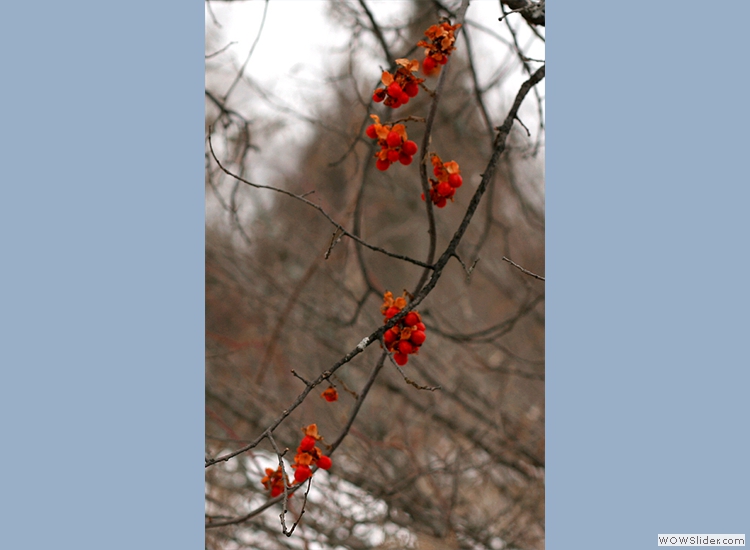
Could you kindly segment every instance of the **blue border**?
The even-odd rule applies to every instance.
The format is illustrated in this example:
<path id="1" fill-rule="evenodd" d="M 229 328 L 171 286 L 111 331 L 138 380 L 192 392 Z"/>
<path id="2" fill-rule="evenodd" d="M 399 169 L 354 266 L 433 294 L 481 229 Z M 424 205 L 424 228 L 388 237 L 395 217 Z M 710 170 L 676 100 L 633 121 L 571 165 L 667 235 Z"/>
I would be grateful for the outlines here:
<path id="1" fill-rule="evenodd" d="M 747 86 L 745 26 L 750 17 L 750 3 L 734 1 L 714 7 L 704 3 L 671 0 L 640 5 L 579 1 L 548 4 L 547 143 L 547 503 L 547 549 L 627 549 L 655 547 L 658 533 L 750 533 L 750 449 L 748 435 L 750 371 L 747 356 L 749 291 L 747 281 L 750 228 L 747 153 L 750 108 L 744 94 Z"/>
<path id="2" fill-rule="evenodd" d="M 203 113 L 204 2 L 161 0 L 154 2 L 16 2 L 4 6 L 2 44 L 7 66 L 2 88 L 4 110 L 0 220 L 3 257 L 1 327 L 3 375 L 1 398 L 4 548 L 203 548 L 203 369 L 204 255 Z"/>

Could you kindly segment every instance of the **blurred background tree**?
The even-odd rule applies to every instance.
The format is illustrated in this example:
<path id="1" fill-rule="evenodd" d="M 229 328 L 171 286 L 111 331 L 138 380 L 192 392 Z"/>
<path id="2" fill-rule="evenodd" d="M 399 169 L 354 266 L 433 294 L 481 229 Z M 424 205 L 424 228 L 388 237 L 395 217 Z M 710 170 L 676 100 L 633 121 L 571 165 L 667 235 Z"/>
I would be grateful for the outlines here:
<path id="1" fill-rule="evenodd" d="M 544 65 L 543 7 L 520 11 L 526 3 L 350 0 L 301 3 L 320 12 L 320 20 L 304 19 L 299 1 L 208 2 L 206 4 L 206 160 L 207 204 L 206 255 L 206 548 L 308 548 L 539 549 L 544 547 L 544 149 L 543 82 L 529 89 L 495 171 L 488 169 L 499 131 L 523 82 Z M 456 233 L 485 174 L 493 174 L 456 252 L 441 273 L 436 285 L 417 307 L 426 325 L 427 341 L 399 372 L 375 341 L 299 401 L 299 395 L 383 324 L 380 308 L 385 290 L 413 292 L 425 269 L 367 248 L 340 233 L 318 210 L 272 190 L 254 188 L 241 180 L 284 190 L 313 202 L 350 233 L 390 252 L 427 262 L 430 234 L 419 169 L 426 123 L 415 118 L 405 124 L 420 148 L 411 166 L 394 165 L 384 172 L 375 169 L 373 142 L 363 134 L 374 112 L 384 121 L 426 116 L 438 98 L 428 150 L 460 164 L 464 183 L 451 204 L 434 210 L 437 259 Z M 405 106 L 393 111 L 371 101 L 382 70 L 393 70 L 395 58 L 424 59 L 423 49 L 415 46 L 427 28 L 443 18 L 463 22 L 439 97 L 422 91 Z M 282 502 L 267 506 L 270 497 L 259 480 L 280 462 L 272 444 L 285 454 L 286 471 L 302 435 L 300 428 L 315 422 L 328 445 L 342 438 L 332 455 L 333 468 L 315 473 L 306 501 L 299 490 L 288 502 L 287 528 L 305 511 L 291 538 L 281 531 Z M 276 44 L 280 66 L 284 48 L 295 50 L 300 63 L 269 77 L 248 61 L 264 54 L 263 44 Z M 229 26 L 238 4 L 253 4 L 255 35 L 244 51 L 232 42 Z M 340 398 L 331 404 L 319 396 L 331 382 Z M 425 85 L 433 91 L 439 79 L 427 77 Z M 249 446 L 253 447 L 224 461 L 220 459 Z M 282 23 L 285 33 L 268 30 Z"/>

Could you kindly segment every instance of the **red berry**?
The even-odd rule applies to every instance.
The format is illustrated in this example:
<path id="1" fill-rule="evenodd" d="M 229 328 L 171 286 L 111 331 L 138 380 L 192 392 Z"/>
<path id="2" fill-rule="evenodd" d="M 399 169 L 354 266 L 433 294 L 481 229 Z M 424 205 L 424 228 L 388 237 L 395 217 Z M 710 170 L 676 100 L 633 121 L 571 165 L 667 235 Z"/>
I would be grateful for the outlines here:
<path id="1" fill-rule="evenodd" d="M 387 154 L 388 160 L 392 163 L 398 162 L 400 154 L 399 151 L 398 151 L 394 149 L 390 149 L 392 150 L 388 150 Z"/>
<path id="2" fill-rule="evenodd" d="M 410 98 L 410 96 L 404 92 L 402 92 L 398 98 L 401 104 L 407 104 Z"/>
<path id="3" fill-rule="evenodd" d="M 411 342 L 410 342 L 406 340 L 401 340 L 397 345 L 399 352 L 405 355 L 407 355 L 414 352 L 414 347 Z"/>
<path id="4" fill-rule="evenodd" d="M 299 447 L 301 451 L 309 451 L 314 448 L 316 443 L 316 439 L 311 436 L 305 436 L 302 440 Z"/>
<path id="5" fill-rule="evenodd" d="M 386 318 L 390 319 L 391 318 L 398 314 L 401 310 L 398 308 L 394 306 L 392 306 L 386 310 Z"/>
<path id="6" fill-rule="evenodd" d="M 377 138 L 377 134 L 375 124 L 372 124 L 366 128 L 366 135 L 372 139 L 376 139 Z"/>
<path id="7" fill-rule="evenodd" d="M 443 55 L 440 61 L 438 62 L 442 65 L 445 65 L 447 63 L 448 59 L 448 57 L 444 55 Z"/>
<path id="8" fill-rule="evenodd" d="M 402 89 L 400 85 L 396 82 L 392 82 L 388 87 L 387 90 L 387 94 L 392 97 L 395 98 L 399 98 L 402 93 Z"/>
<path id="9" fill-rule="evenodd" d="M 419 321 L 419 317 L 416 313 L 412 311 L 407 314 L 404 318 L 404 325 L 410 327 L 416 325 Z"/>
<path id="10" fill-rule="evenodd" d="M 381 102 L 385 99 L 385 95 L 386 95 L 385 89 L 381 88 L 379 88 L 374 91 L 372 99 L 376 102 Z"/>
<path id="11" fill-rule="evenodd" d="M 441 176 L 442 172 L 442 168 L 439 166 L 435 166 L 433 171 L 435 176 L 439 178 Z"/>
<path id="12" fill-rule="evenodd" d="M 395 148 L 400 146 L 402 142 L 401 136 L 395 131 L 391 131 L 387 136 L 386 141 L 389 147 Z"/>
<path id="13" fill-rule="evenodd" d="M 387 330 L 384 334 L 384 340 L 386 344 L 387 345 L 391 344 L 394 342 L 398 339 L 398 335 L 391 330 Z"/>
<path id="14" fill-rule="evenodd" d="M 377 169 L 383 171 L 387 170 L 391 163 L 387 160 L 384 160 L 378 159 L 376 163 L 376 165 Z"/>
<path id="15" fill-rule="evenodd" d="M 417 322 L 416 325 L 417 330 L 421 331 L 425 331 L 426 330 L 426 326 L 421 322 Z"/>
<path id="16" fill-rule="evenodd" d="M 434 59 L 430 57 L 428 57 L 424 60 L 423 65 L 423 70 L 424 74 L 429 75 L 430 75 L 435 71 L 436 67 L 436 63 Z"/>
<path id="17" fill-rule="evenodd" d="M 423 192 L 421 195 L 421 200 L 423 201 L 425 200 L 425 196 Z"/>
<path id="18" fill-rule="evenodd" d="M 419 90 L 419 86 L 414 82 L 413 81 L 406 84 L 403 89 L 406 94 L 410 97 L 414 97 L 418 94 Z"/>
<path id="19" fill-rule="evenodd" d="M 332 465 L 332 460 L 327 456 L 321 456 L 319 460 L 317 461 L 316 465 L 320 468 L 326 470 L 330 469 Z"/>
<path id="20" fill-rule="evenodd" d="M 408 361 L 408 356 L 404 354 L 399 352 L 394 352 L 393 357 L 394 361 L 400 366 L 401 366 L 405 365 Z"/>
<path id="21" fill-rule="evenodd" d="M 448 197 L 452 196 L 455 192 L 454 188 L 450 186 L 447 182 L 442 182 L 435 188 L 438 194 L 443 197 Z"/>
<path id="22" fill-rule="evenodd" d="M 435 203 L 436 207 L 441 208 L 445 207 L 447 203 L 446 199 L 445 198 L 441 198 L 436 202 Z"/>
<path id="23" fill-rule="evenodd" d="M 410 337 L 410 341 L 417 346 L 419 346 L 423 344 L 426 338 L 426 336 L 424 332 L 420 330 L 416 330 L 411 333 Z"/>
<path id="24" fill-rule="evenodd" d="M 283 493 L 283 488 L 279 486 L 273 486 L 271 490 L 270 497 L 274 498 L 278 496 Z"/>
<path id="25" fill-rule="evenodd" d="M 448 183 L 453 187 L 456 188 L 460 187 L 462 184 L 462 179 L 461 175 L 457 174 L 450 174 L 448 179 Z"/>
<path id="26" fill-rule="evenodd" d="M 294 477 L 297 482 L 301 483 L 308 479 L 312 474 L 310 467 L 306 465 L 299 465 L 296 469 Z"/>
<path id="27" fill-rule="evenodd" d="M 404 165 L 408 165 L 411 164 L 412 160 L 412 156 L 406 154 L 402 151 L 399 156 L 399 162 Z"/>
<path id="28" fill-rule="evenodd" d="M 408 140 L 403 143 L 401 151 L 410 156 L 414 155 L 418 149 L 417 143 L 411 140 Z"/>

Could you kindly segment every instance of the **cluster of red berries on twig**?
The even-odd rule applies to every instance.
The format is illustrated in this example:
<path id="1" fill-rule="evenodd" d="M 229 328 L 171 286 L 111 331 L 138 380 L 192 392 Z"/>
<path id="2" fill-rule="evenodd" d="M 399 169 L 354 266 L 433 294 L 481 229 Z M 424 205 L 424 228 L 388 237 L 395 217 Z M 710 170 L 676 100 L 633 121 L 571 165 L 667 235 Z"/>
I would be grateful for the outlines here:
<path id="1" fill-rule="evenodd" d="M 415 141 L 408 140 L 405 126 L 402 124 L 386 125 L 380 124 L 380 118 L 376 115 L 370 115 L 375 122 L 366 128 L 366 135 L 372 139 L 376 139 L 381 147 L 380 151 L 376 153 L 376 165 L 379 170 L 384 171 L 393 163 L 398 162 L 405 165 L 409 165 L 412 161 L 412 157 L 417 151 L 418 147 Z"/>
<path id="2" fill-rule="evenodd" d="M 292 467 L 295 471 L 294 478 L 297 483 L 301 483 L 305 481 L 312 475 L 311 466 L 313 464 L 322 469 L 327 470 L 333 465 L 330 457 L 323 455 L 320 449 L 316 445 L 317 441 L 323 438 L 318 433 L 317 424 L 312 424 L 302 429 L 305 435 L 302 439 L 298 448 L 294 463 Z"/>
<path id="3" fill-rule="evenodd" d="M 393 359 L 398 365 L 403 366 L 408 362 L 408 355 L 417 353 L 426 338 L 425 331 L 426 327 L 422 322 L 420 314 L 415 311 L 409 311 L 399 322 L 384 333 L 383 337 L 387 350 L 393 353 Z M 381 312 L 385 318 L 385 323 L 400 312 L 407 305 L 404 297 L 394 298 L 390 291 L 385 291 Z"/>
<path id="4" fill-rule="evenodd" d="M 454 45 L 455 41 L 455 32 L 461 25 L 459 24 L 451 25 L 447 22 L 442 22 L 428 28 L 424 34 L 429 38 L 431 42 L 421 40 L 416 44 L 425 48 L 425 59 L 421 68 L 426 76 L 435 76 L 440 72 L 441 66 L 447 63 L 450 53 L 455 49 Z"/>
<path id="5" fill-rule="evenodd" d="M 433 165 L 433 173 L 437 179 L 430 178 L 431 187 L 430 192 L 430 199 L 436 207 L 443 208 L 447 203 L 448 198 L 453 202 L 456 189 L 463 184 L 458 163 L 454 161 L 443 163 L 439 156 L 433 153 L 431 156 L 431 161 Z M 424 192 L 421 197 L 424 202 L 425 199 Z"/>
<path id="6" fill-rule="evenodd" d="M 384 105 L 395 109 L 408 103 L 409 99 L 415 97 L 419 91 L 419 84 L 425 80 L 411 74 L 419 70 L 419 62 L 416 60 L 409 61 L 408 59 L 402 58 L 395 61 L 400 66 L 394 75 L 387 71 L 383 72 L 381 80 L 384 86 L 376 89 L 373 95 L 374 102 L 384 102 Z"/>
<path id="7" fill-rule="evenodd" d="M 270 468 L 265 468 L 266 476 L 261 481 L 266 490 L 270 490 L 270 495 L 273 499 L 283 493 L 284 489 L 284 481 L 289 487 L 289 478 L 282 472 L 282 468 L 280 465 L 275 471 Z"/>

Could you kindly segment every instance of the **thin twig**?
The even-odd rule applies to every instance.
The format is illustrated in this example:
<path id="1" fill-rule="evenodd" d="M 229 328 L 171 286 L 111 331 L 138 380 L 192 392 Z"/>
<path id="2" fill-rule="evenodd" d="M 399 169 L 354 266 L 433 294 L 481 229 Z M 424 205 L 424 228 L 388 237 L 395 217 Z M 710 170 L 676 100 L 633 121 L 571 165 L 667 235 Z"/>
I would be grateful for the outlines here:
<path id="1" fill-rule="evenodd" d="M 233 173 L 226 168 L 217 157 L 212 145 L 212 129 L 209 129 L 208 135 L 209 149 L 214 160 L 222 171 L 241 182 L 258 189 L 265 189 L 289 196 L 317 210 L 332 224 L 346 236 L 354 240 L 363 246 L 391 257 L 409 262 L 429 270 L 433 268 L 429 264 L 403 255 L 390 252 L 380 247 L 372 245 L 346 230 L 343 226 L 334 220 L 321 206 L 306 199 L 302 196 L 276 187 L 253 183 Z"/>
<path id="2" fill-rule="evenodd" d="M 517 268 L 524 273 L 533 277 L 540 280 L 545 281 L 545 278 L 525 269 L 508 258 L 504 256 L 503 255 L 502 260 L 507 262 Z"/>

